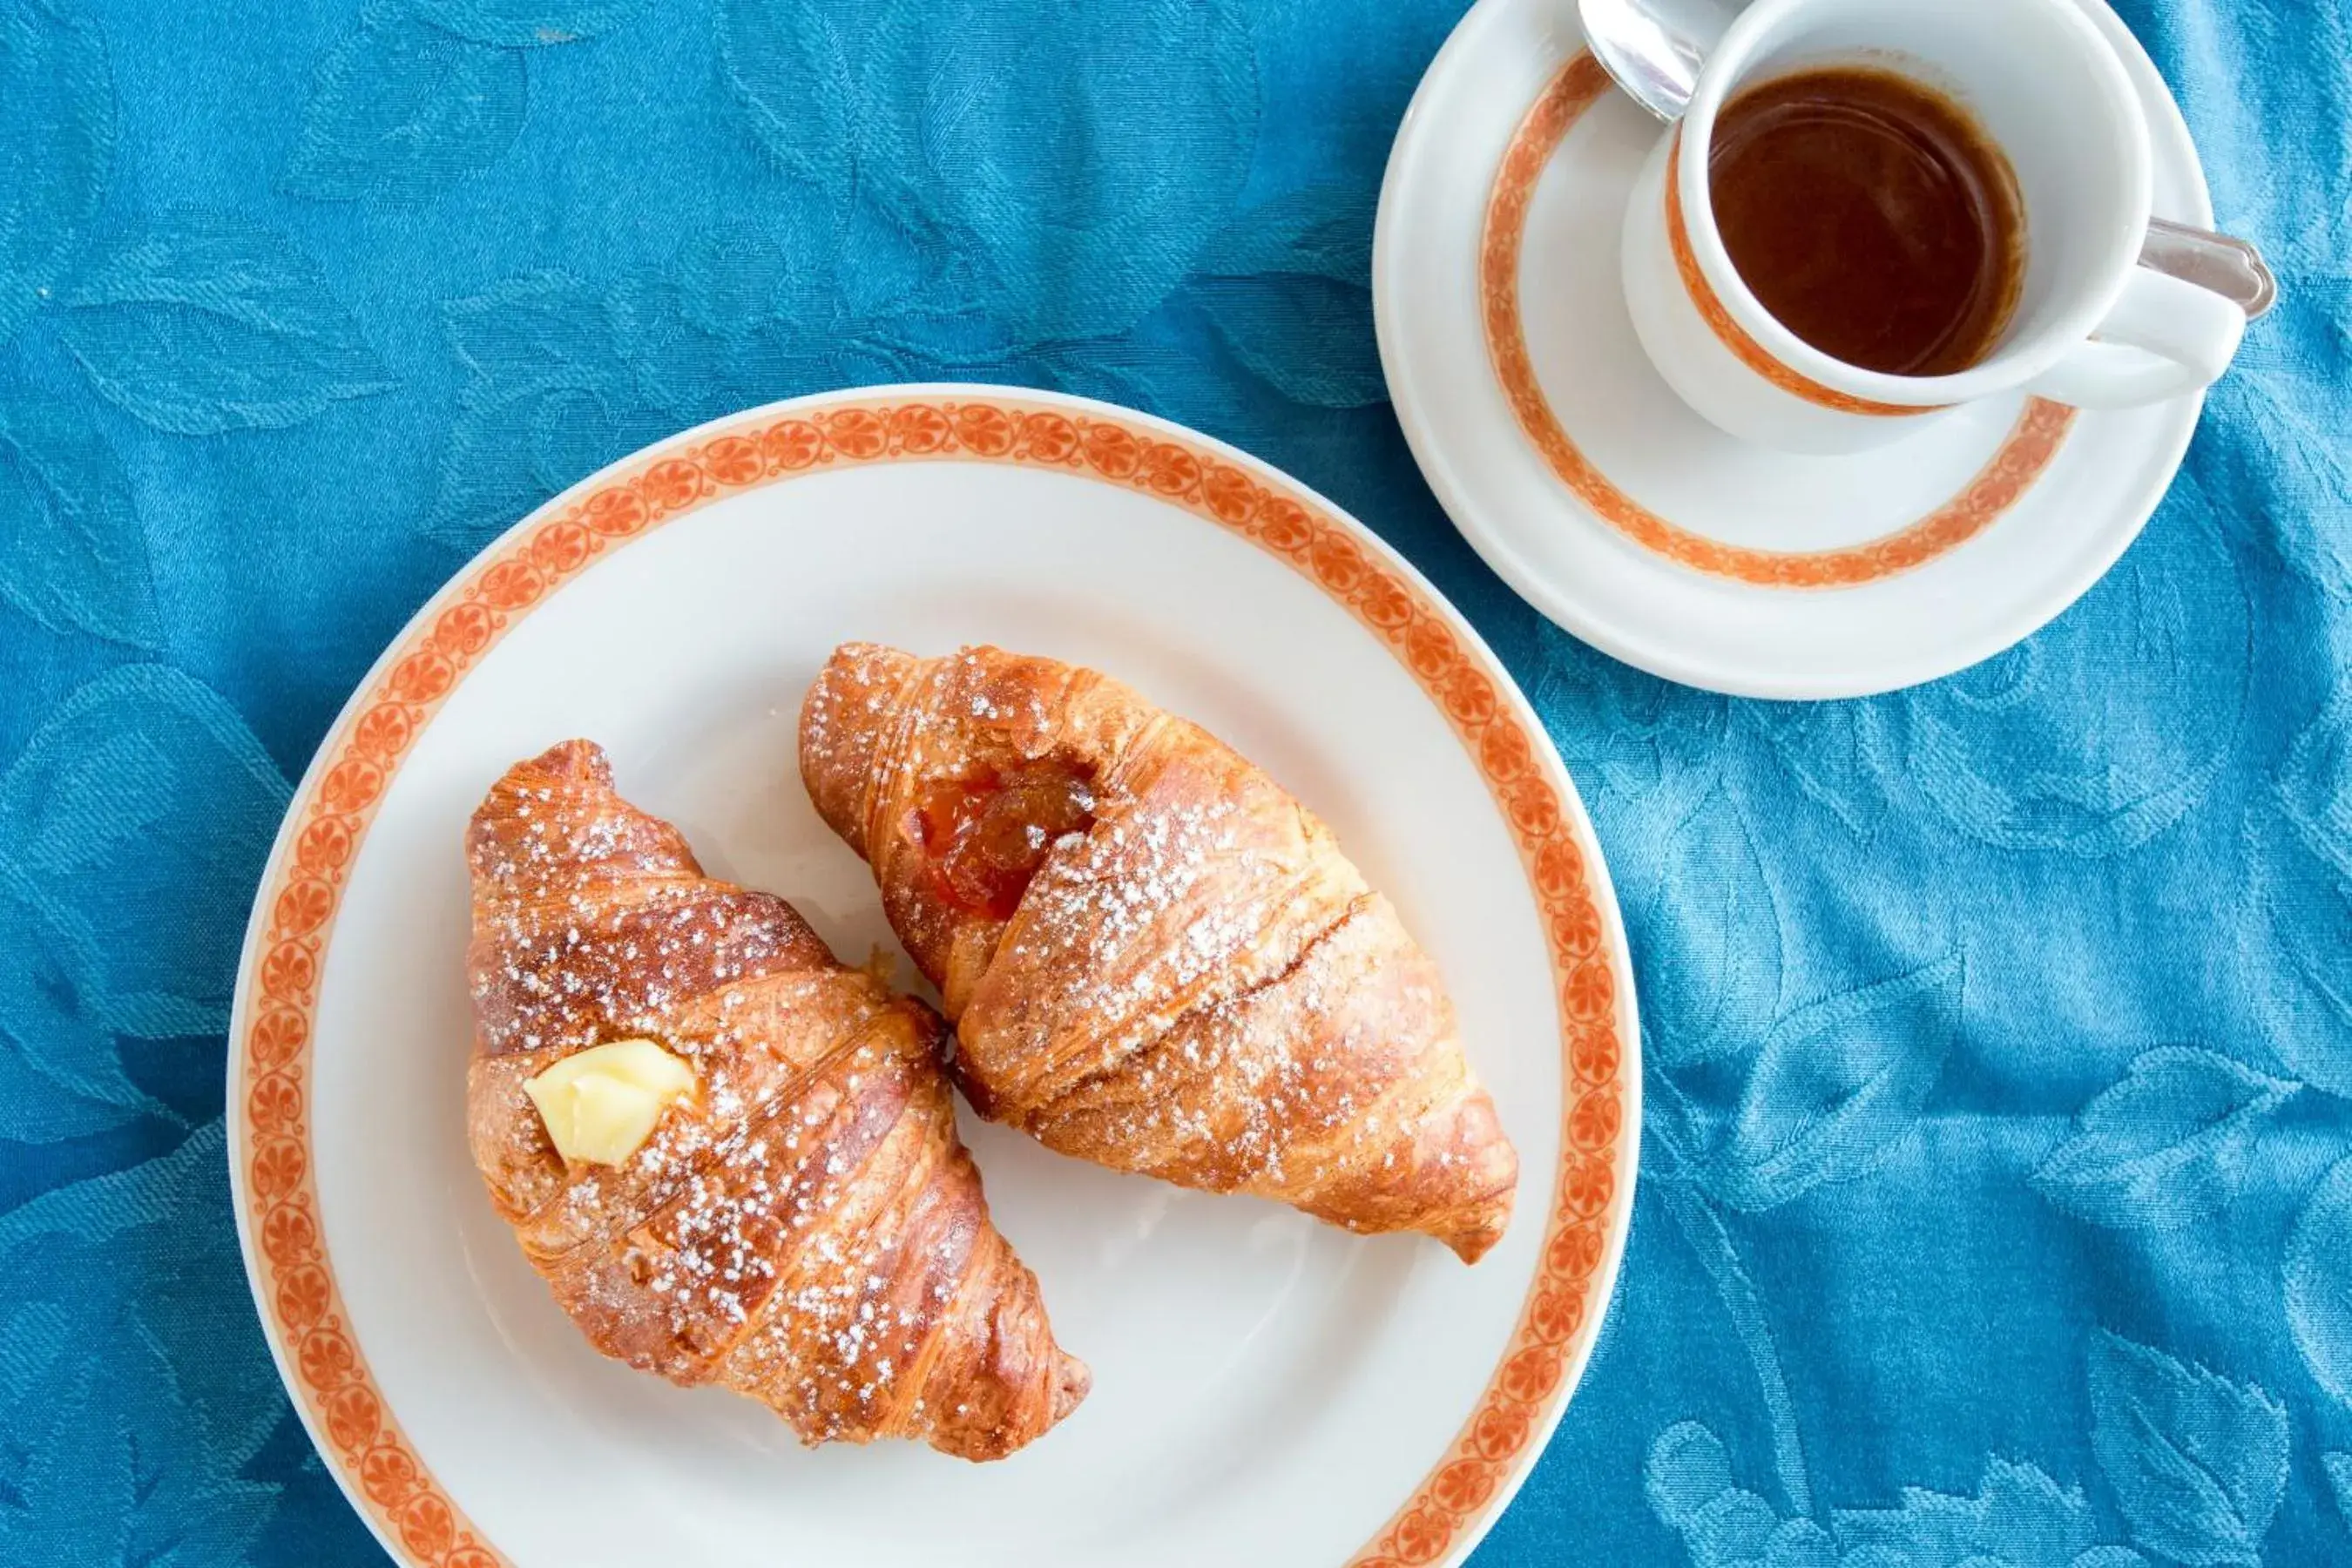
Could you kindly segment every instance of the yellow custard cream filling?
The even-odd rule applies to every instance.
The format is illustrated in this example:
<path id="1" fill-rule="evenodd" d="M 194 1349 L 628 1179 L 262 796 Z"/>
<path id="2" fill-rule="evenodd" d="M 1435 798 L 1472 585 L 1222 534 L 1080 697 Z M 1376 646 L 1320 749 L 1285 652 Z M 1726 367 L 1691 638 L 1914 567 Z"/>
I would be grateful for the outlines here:
<path id="1" fill-rule="evenodd" d="M 563 1058 L 524 1083 L 554 1145 L 567 1161 L 618 1166 L 647 1140 L 665 1108 L 693 1092 L 697 1082 L 692 1068 L 683 1059 L 651 1039 L 637 1038 L 604 1043 Z"/>

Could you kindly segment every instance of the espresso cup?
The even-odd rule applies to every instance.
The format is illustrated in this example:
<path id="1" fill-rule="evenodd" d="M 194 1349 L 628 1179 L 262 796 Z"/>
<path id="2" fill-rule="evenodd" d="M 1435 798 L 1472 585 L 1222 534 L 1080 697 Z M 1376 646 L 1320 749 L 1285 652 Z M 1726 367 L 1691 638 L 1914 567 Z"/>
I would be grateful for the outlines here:
<path id="1" fill-rule="evenodd" d="M 2137 265 L 2151 216 L 2152 148 L 2137 98 L 2117 55 L 2071 0 L 1761 0 L 1741 14 L 1706 62 L 1685 116 L 1654 148 L 1629 197 L 1622 255 L 1625 296 L 1641 342 L 1665 381 L 1701 416 L 1735 437 L 1794 452 L 1836 455 L 1896 440 L 1961 405 L 2021 390 L 2084 408 L 2132 407 L 2202 389 L 2226 369 L 2246 325 L 2240 305 L 2191 283 Z M 1845 363 L 1811 346 L 1767 311 L 1738 274 L 1720 236 L 1710 199 L 1709 153 L 1721 110 L 1745 86 L 1802 68 L 1844 63 L 1895 71 L 1957 100 L 2011 163 L 2023 214 L 2024 252 L 2015 309 L 1988 353 L 1965 370 L 1940 375 L 1896 375 Z"/>

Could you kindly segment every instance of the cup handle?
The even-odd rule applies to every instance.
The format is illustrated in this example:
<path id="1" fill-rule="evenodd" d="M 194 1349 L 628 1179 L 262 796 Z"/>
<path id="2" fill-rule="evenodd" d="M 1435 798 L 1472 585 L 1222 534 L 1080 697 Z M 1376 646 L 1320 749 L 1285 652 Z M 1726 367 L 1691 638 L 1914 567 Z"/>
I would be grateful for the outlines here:
<path id="1" fill-rule="evenodd" d="M 2029 390 L 2062 403 L 2091 409 L 2117 409 L 2142 405 L 2202 389 L 2223 374 L 2239 346 L 2248 320 L 2241 306 L 2219 294 L 2146 267 L 2135 267 L 2116 305 L 2087 342 L 2078 345 L 2031 384 Z"/>

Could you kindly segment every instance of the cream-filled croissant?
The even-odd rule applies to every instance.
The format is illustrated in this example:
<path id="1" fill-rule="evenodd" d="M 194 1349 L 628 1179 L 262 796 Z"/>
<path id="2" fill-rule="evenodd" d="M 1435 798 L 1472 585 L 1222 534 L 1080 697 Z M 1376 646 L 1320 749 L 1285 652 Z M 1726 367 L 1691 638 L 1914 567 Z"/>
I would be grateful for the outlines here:
<path id="1" fill-rule="evenodd" d="M 905 1436 L 968 1459 L 999 1458 L 1045 1433 L 1085 1396 L 1087 1371 L 1055 1343 L 1034 1278 L 990 1221 L 978 1173 L 960 1141 L 938 1053 L 943 1027 L 930 1009 L 840 963 L 782 900 L 705 878 L 679 834 L 617 797 L 601 750 L 572 741 L 508 772 L 477 811 L 467 840 L 474 895 L 470 967 L 478 1042 L 467 1081 L 470 1145 L 495 1204 L 566 1311 L 598 1351 L 683 1384 L 719 1384 L 768 1403 L 809 1443 Z"/>
<path id="2" fill-rule="evenodd" d="M 1517 1157 L 1458 1043 L 1453 1009 L 1437 970 L 1316 818 L 1264 773 L 1205 732 L 1094 671 L 984 647 L 929 660 L 873 644 L 837 648 L 801 710 L 801 773 L 818 812 L 873 868 L 892 927 L 940 994 L 958 1037 L 952 1070 L 977 1110 L 1066 1153 L 1209 1191 L 1255 1193 L 1359 1232 L 1423 1231 L 1475 1262 L 1504 1232 L 1517 1180 Z"/>

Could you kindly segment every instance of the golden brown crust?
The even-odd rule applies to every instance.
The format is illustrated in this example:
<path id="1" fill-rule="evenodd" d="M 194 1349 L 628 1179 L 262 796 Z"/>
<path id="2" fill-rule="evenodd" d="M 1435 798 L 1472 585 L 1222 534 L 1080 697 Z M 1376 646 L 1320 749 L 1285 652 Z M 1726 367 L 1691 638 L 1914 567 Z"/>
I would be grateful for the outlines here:
<path id="1" fill-rule="evenodd" d="M 508 772 L 478 810 L 467 840 L 475 891 L 470 967 L 478 1033 L 468 1080 L 469 1142 L 494 1203 L 569 1315 L 599 1351 L 684 1384 L 716 1383 L 767 1402 L 809 1443 L 908 1436 L 971 1459 L 1000 1458 L 1046 1431 L 1085 1395 L 1087 1372 L 1053 1342 L 1034 1278 L 990 1223 L 978 1175 L 955 1132 L 952 1103 L 937 1058 L 943 1026 L 929 1009 L 841 964 L 783 900 L 706 879 L 677 831 L 621 801 L 598 748 L 572 741 Z M 667 1110 L 650 1140 L 622 1167 L 569 1164 L 555 1152 L 522 1084 L 553 1062 L 598 1042 L 653 1037 L 696 1068 L 696 1095 Z"/>
<path id="2" fill-rule="evenodd" d="M 1359 1231 L 1422 1230 L 1474 1261 L 1503 1234 L 1517 1181 L 1517 1157 L 1461 1049 L 1438 971 L 1315 817 L 1269 777 L 1211 736 L 1094 671 L 984 647 L 929 661 L 869 644 L 838 648 L 803 704 L 802 773 L 820 815 L 873 866 L 893 928 L 940 994 L 960 1041 L 953 1071 L 977 1108 L 1066 1153 L 1211 1190 L 1253 1192 Z M 968 895 L 966 883 L 944 872 L 935 804 L 1044 774 L 1065 777 L 1091 820 L 1040 848 L 1009 910 Z"/>

